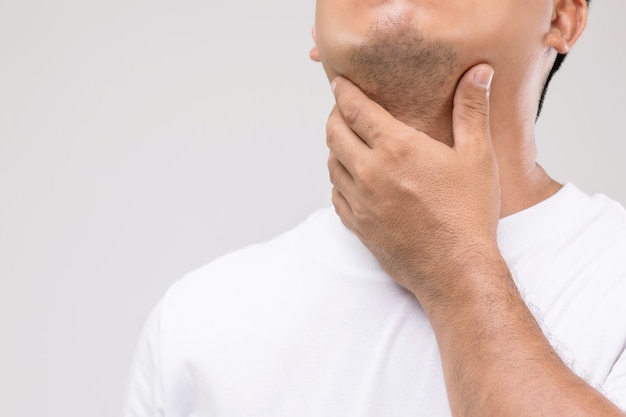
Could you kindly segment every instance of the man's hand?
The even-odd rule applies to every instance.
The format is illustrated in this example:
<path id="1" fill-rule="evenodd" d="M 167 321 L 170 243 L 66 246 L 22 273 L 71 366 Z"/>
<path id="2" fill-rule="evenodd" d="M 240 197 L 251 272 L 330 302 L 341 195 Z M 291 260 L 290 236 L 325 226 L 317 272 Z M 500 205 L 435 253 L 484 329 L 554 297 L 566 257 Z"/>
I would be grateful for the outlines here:
<path id="1" fill-rule="evenodd" d="M 624 413 L 570 370 L 556 354 L 522 299 L 497 246 L 496 237 L 500 205 L 498 171 L 489 131 L 489 83 L 494 70 L 482 64 L 469 70 L 460 81 L 455 97 L 452 121 L 455 146 L 451 148 L 399 122 L 346 79 L 338 78 L 333 83 L 337 104 L 328 121 L 329 169 L 333 188 L 333 203 L 343 222 L 359 237 L 396 281 L 415 294 L 429 317 L 437 338 L 452 414 L 457 417 L 524 417 L 528 416 L 625 417 Z"/>
<path id="2" fill-rule="evenodd" d="M 330 149 L 328 165 L 333 188 L 333 202 L 339 215 L 348 228 L 355 232 L 378 259 L 389 274 L 403 286 L 416 294 L 423 303 L 452 294 L 457 286 L 454 280 L 460 270 L 483 266 L 486 256 L 494 257 L 497 252 L 496 235 L 500 206 L 497 163 L 491 142 L 489 126 L 489 89 L 494 69 L 484 64 L 471 68 L 460 81 L 454 101 L 453 120 L 454 147 L 450 147 L 398 121 L 346 79 L 339 77 L 333 83 L 336 105 L 327 123 L 327 143 Z"/>

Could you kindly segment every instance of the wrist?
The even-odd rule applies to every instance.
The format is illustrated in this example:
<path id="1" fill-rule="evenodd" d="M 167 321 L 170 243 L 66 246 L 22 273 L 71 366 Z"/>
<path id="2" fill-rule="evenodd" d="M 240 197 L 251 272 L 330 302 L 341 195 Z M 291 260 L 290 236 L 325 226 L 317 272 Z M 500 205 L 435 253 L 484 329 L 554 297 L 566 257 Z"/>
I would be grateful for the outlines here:
<path id="1" fill-rule="evenodd" d="M 512 298 L 521 298 L 508 267 L 496 245 L 484 245 L 470 250 L 466 250 L 463 256 L 456 257 L 453 261 L 448 262 L 442 267 L 434 280 L 422 281 L 420 286 L 413 292 L 420 302 L 434 326 L 441 320 L 447 327 L 451 321 L 487 314 L 487 310 L 495 308 L 498 304 L 508 304 Z"/>

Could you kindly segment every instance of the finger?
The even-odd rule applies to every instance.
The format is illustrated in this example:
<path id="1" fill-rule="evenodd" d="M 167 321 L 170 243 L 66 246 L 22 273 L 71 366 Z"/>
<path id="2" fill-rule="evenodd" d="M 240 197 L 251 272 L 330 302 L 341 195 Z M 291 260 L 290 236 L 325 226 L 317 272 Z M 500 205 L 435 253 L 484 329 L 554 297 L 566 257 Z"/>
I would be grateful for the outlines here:
<path id="1" fill-rule="evenodd" d="M 340 218 L 344 224 L 348 229 L 352 230 L 353 226 L 353 221 L 352 223 L 353 215 L 352 210 L 348 202 L 340 192 L 334 187 L 332 191 L 332 200 L 335 211 Z"/>
<path id="2" fill-rule="evenodd" d="M 354 176 L 357 164 L 364 159 L 368 158 L 368 154 L 371 150 L 350 128 L 346 123 L 336 105 L 329 117 L 326 128 L 327 140 L 327 144 L 332 154 L 343 166 L 349 172 Z"/>
<path id="3" fill-rule="evenodd" d="M 354 179 L 348 171 L 343 165 L 335 156 L 331 150 L 328 160 L 328 168 L 330 180 L 333 186 L 346 197 L 350 198 L 354 195 L 355 187 L 355 183 Z"/>
<path id="4" fill-rule="evenodd" d="M 489 98 L 492 78 L 495 71 L 489 65 L 479 64 L 466 72 L 460 81 L 455 94 L 453 112 L 453 122 L 454 148 L 462 151 L 468 148 L 474 148 L 478 145 L 483 144 L 491 145 L 489 118 Z"/>
<path id="5" fill-rule="evenodd" d="M 383 108 L 378 104 L 370 99 L 356 86 L 348 80 L 338 75 L 331 83 L 338 109 L 348 126 L 371 148 L 376 147 L 378 143 L 386 139 L 392 138 L 397 130 L 407 128 L 404 124 L 393 117 Z"/>

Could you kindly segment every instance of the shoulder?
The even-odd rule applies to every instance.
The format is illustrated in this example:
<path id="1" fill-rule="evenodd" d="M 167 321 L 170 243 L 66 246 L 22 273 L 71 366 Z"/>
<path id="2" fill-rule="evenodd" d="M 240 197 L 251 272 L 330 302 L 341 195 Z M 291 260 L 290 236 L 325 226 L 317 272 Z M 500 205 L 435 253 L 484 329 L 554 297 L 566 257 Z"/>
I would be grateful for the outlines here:
<path id="1" fill-rule="evenodd" d="M 623 289 L 626 281 L 626 211 L 622 205 L 602 194 L 589 195 L 583 192 L 572 184 L 566 184 L 559 193 L 538 207 L 529 210 L 527 221 L 516 225 L 521 238 L 528 238 L 524 243 L 518 241 L 518 247 L 523 248 L 521 259 L 533 261 L 535 273 L 548 272 L 555 275 L 544 281 L 562 284 L 564 288 L 572 289 L 578 285 L 599 290 L 618 287 Z"/>
<path id="2" fill-rule="evenodd" d="M 626 211 L 623 205 L 607 196 L 599 193 L 598 194 L 588 195 L 571 184 L 567 184 L 566 187 L 570 188 L 571 199 L 570 204 L 578 203 L 584 209 L 579 212 L 584 215 L 584 219 L 597 226 L 608 226 L 615 231 L 623 232 L 626 228 Z M 575 210 L 575 207 L 570 208 Z"/>
<path id="3" fill-rule="evenodd" d="M 189 292 L 193 293 L 216 286 L 235 286 L 248 284 L 250 280 L 270 272 L 276 273 L 294 263 L 295 258 L 301 257 L 303 253 L 310 253 L 310 249 L 320 228 L 320 224 L 328 214 L 330 209 L 321 209 L 311 214 L 301 223 L 290 230 L 275 237 L 268 241 L 251 245 L 219 257 L 195 270 L 188 273 L 178 281 L 172 285 L 168 293 Z"/>
<path id="4" fill-rule="evenodd" d="M 289 297 L 296 289 L 309 267 L 307 259 L 315 256 L 315 234 L 319 229 L 319 224 L 329 212 L 327 208 L 311 214 L 305 221 L 294 228 L 268 241 L 248 246 L 220 257 L 195 270 L 188 273 L 169 287 L 162 300 L 164 316 L 180 322 L 193 317 L 222 317 L 226 314 L 237 315 L 241 311 L 263 310 L 268 303 L 275 302 L 278 297 Z"/>
<path id="5" fill-rule="evenodd" d="M 579 191 L 580 195 L 578 205 L 572 204 L 569 209 L 578 215 L 572 217 L 566 235 L 569 239 L 569 245 L 572 249 L 581 259 L 595 265 L 600 270 L 607 273 L 602 275 L 614 275 L 619 274 L 622 278 L 626 278 L 626 230 L 626 211 L 621 204 L 602 194 L 588 196 Z"/>
<path id="6" fill-rule="evenodd" d="M 591 260 L 597 257 L 599 250 L 626 244 L 626 212 L 621 204 L 601 194 L 591 195 L 586 194 L 571 183 L 567 183 L 558 193 L 536 205 L 501 220 L 499 231 L 499 239 L 505 252 L 516 254 L 534 254 L 538 251 L 559 254 L 575 254 Z"/>

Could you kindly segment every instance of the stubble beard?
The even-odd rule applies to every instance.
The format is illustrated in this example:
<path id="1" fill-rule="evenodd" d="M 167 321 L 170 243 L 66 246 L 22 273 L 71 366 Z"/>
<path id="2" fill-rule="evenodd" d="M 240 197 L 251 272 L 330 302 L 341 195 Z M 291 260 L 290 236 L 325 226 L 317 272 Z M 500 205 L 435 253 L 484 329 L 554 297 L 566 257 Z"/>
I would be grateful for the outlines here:
<path id="1" fill-rule="evenodd" d="M 348 58 L 352 71 L 350 78 L 369 97 L 378 103 L 396 118 L 442 142 L 452 146 L 453 142 L 451 118 L 453 98 L 461 69 L 457 54 L 453 47 L 445 43 L 426 40 L 417 26 L 401 19 L 395 19 L 373 27 L 363 42 L 350 50 Z"/>

